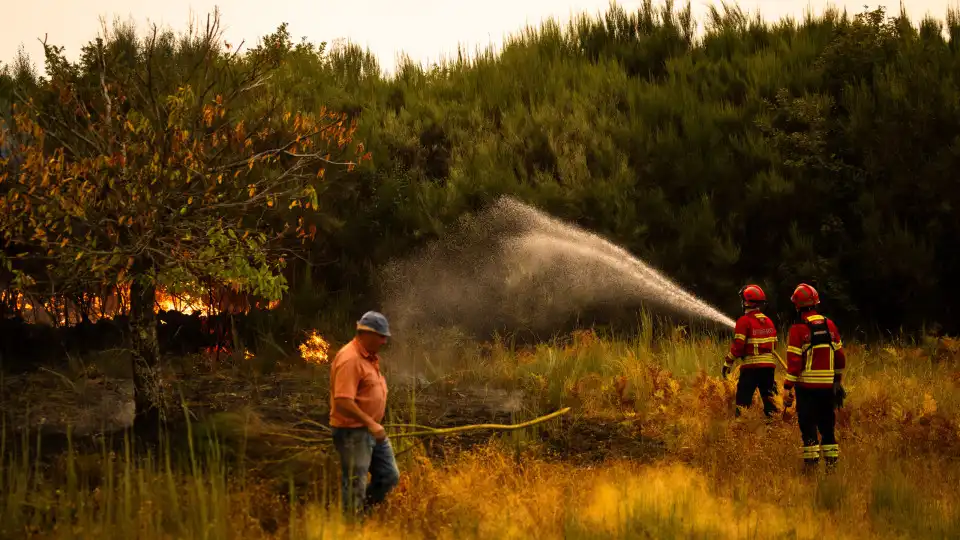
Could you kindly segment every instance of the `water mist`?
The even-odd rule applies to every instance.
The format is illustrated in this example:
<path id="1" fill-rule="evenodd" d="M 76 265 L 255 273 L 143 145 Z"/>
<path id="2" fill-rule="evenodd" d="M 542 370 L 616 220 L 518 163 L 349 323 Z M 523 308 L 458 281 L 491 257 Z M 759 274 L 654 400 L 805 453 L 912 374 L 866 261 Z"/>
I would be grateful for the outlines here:
<path id="1" fill-rule="evenodd" d="M 547 330 L 589 306 L 649 304 L 673 313 L 734 328 L 734 321 L 667 278 L 628 252 L 597 235 L 551 217 L 510 197 L 503 197 L 481 213 L 463 219 L 452 233 L 430 245 L 419 254 L 388 266 L 384 272 L 385 311 L 400 334 L 408 330 L 444 327 L 476 328 L 493 326 Z"/>

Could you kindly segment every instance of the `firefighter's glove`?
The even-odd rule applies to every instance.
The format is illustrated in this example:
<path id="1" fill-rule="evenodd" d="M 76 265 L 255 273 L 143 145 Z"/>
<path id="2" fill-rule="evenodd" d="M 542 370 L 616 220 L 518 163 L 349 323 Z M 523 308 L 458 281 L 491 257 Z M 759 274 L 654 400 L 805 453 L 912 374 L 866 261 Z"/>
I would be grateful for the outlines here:
<path id="1" fill-rule="evenodd" d="M 844 388 L 841 383 L 835 381 L 834 386 L 834 391 L 835 403 L 838 408 L 842 408 L 844 401 L 846 397 L 846 393 Z"/>
<path id="2" fill-rule="evenodd" d="M 729 374 L 731 370 L 730 366 L 724 364 L 721 370 L 721 375 L 723 379 L 727 379 Z"/>
<path id="3" fill-rule="evenodd" d="M 783 400 L 784 408 L 788 408 L 792 407 L 794 403 L 795 395 L 792 388 L 791 389 L 787 389 Z"/>

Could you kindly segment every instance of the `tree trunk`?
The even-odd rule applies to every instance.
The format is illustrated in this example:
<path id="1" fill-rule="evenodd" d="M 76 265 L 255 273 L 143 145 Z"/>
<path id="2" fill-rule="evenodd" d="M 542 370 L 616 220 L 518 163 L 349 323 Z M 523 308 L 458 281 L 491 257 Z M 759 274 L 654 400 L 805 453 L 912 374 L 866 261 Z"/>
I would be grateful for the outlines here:
<path id="1" fill-rule="evenodd" d="M 156 289 L 154 285 L 145 286 L 134 280 L 130 290 L 130 328 L 135 407 L 134 430 L 137 435 L 143 438 L 151 439 L 158 436 L 160 428 L 166 423 L 168 411 L 161 388 L 159 368 L 159 349 L 156 325 L 156 317 L 154 309 Z"/>

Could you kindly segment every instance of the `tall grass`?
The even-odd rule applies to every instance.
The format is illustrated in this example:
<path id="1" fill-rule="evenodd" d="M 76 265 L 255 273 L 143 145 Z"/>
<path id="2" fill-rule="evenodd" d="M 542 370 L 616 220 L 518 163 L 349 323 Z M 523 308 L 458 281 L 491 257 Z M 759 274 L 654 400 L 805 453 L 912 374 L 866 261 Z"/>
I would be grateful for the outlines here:
<path id="1" fill-rule="evenodd" d="M 480 384 L 524 390 L 526 414 L 572 405 L 575 414 L 525 437 L 493 436 L 490 443 L 437 461 L 417 446 L 401 457 L 402 481 L 385 506 L 359 526 L 345 524 L 337 513 L 337 468 L 317 467 L 309 476 L 294 468 L 265 468 L 244 440 L 192 429 L 150 451 L 137 450 L 122 434 L 116 442 L 104 439 L 96 452 L 68 440 L 65 452 L 41 459 L 42 444 L 36 436 L 3 429 L 0 482 L 0 536 L 16 538 L 338 538 L 350 533 L 358 537 L 399 538 L 947 538 L 960 536 L 960 464 L 960 409 L 955 342 L 873 347 L 850 345 L 849 404 L 838 414 L 842 464 L 835 474 L 804 475 L 800 466 L 799 435 L 793 415 L 767 426 L 754 406 L 741 421 L 733 421 L 730 409 L 735 383 L 715 377 L 726 345 L 713 336 L 668 331 L 624 341 L 603 339 L 588 331 L 536 348 L 515 350 L 506 343 L 463 348 L 457 369 L 437 369 L 436 374 L 461 389 Z M 415 421 L 430 403 L 417 397 L 427 390 L 414 386 L 394 390 L 393 420 Z M 607 459 L 587 464 L 578 454 L 556 455 L 556 438 L 578 439 L 572 447 L 594 451 Z M 407 368 L 417 350 L 408 347 L 387 353 Z M 637 448 L 644 441 L 658 444 L 661 453 L 647 455 Z M 419 359 L 428 357 L 438 349 L 419 349 Z"/>

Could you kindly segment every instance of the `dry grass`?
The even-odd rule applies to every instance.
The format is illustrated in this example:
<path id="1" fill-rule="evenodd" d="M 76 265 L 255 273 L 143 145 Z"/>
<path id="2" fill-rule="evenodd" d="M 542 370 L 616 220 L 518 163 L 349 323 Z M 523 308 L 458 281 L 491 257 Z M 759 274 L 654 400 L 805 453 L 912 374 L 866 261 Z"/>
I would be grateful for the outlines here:
<path id="1" fill-rule="evenodd" d="M 960 538 L 960 366 L 956 341 L 931 341 L 918 345 L 849 346 L 848 404 L 839 415 L 842 467 L 834 475 L 804 476 L 799 467 L 799 434 L 792 415 L 766 426 L 755 408 L 740 422 L 730 421 L 734 382 L 718 380 L 715 375 L 725 344 L 715 338 L 675 332 L 663 337 L 646 336 L 632 342 L 602 340 L 584 332 L 565 342 L 518 352 L 497 345 L 475 354 L 471 367 L 430 365 L 434 371 L 459 374 L 443 380 L 451 387 L 478 380 L 525 391 L 525 418 L 567 405 L 574 407 L 574 415 L 536 433 L 503 435 L 486 444 L 441 460 L 431 459 L 420 447 L 402 456 L 402 483 L 381 510 L 359 528 L 349 527 L 332 511 L 336 477 L 328 466 L 315 471 L 312 480 L 276 486 L 284 477 L 267 478 L 224 457 L 228 444 L 194 447 L 183 460 L 164 452 L 161 459 L 108 450 L 92 455 L 67 452 L 58 464 L 45 467 L 4 439 L 5 464 L 0 475 L 0 536 L 49 538 L 339 538 L 347 534 L 367 538 Z M 606 461 L 590 464 L 555 443 L 565 437 L 584 446 L 608 447 Z M 662 452 L 642 459 L 625 459 L 641 441 L 656 443 Z M 407 400 L 405 418 L 415 406 Z"/>

